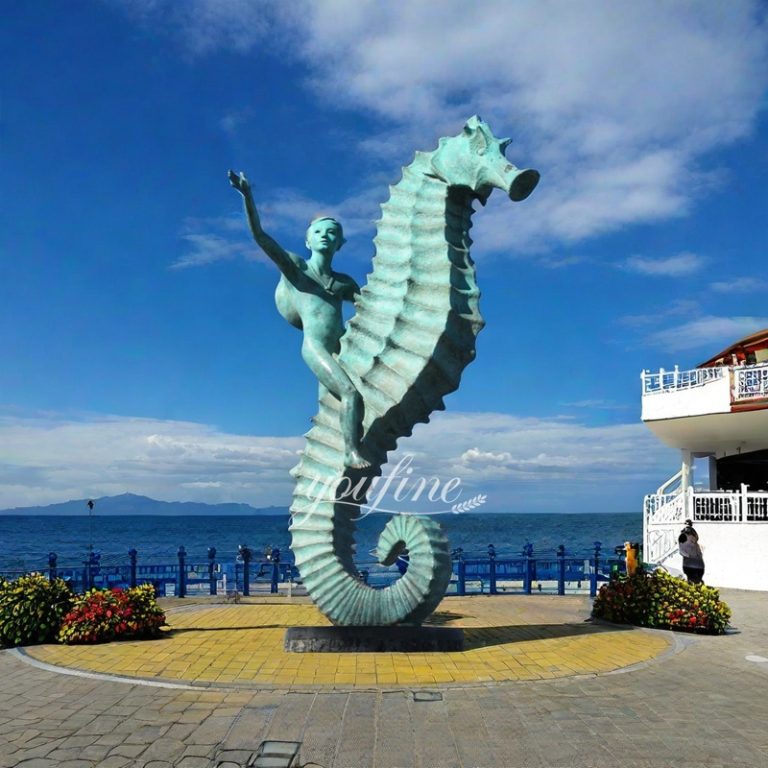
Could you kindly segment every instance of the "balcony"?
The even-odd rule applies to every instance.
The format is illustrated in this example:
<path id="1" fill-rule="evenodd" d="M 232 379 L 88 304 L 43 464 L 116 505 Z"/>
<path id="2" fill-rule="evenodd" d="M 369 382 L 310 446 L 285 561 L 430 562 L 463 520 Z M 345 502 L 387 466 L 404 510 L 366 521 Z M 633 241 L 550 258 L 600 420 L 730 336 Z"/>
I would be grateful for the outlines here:
<path id="1" fill-rule="evenodd" d="M 768 362 L 759 365 L 706 367 L 683 371 L 676 368 L 671 371 L 660 370 L 657 374 L 645 371 L 641 374 L 642 388 L 642 419 L 661 441 L 673 447 L 720 456 L 736 452 L 768 448 Z"/>

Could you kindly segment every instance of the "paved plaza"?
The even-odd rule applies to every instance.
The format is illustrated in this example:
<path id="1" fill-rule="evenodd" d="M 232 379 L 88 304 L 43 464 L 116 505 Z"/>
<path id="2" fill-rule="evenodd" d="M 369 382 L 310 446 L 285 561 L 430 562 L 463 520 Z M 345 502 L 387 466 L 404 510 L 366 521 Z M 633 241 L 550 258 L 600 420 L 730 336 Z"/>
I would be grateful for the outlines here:
<path id="1" fill-rule="evenodd" d="M 165 601 L 170 628 L 160 640 L 76 647 L 42 646 L 0 652 L 0 768 L 196 767 L 245 765 L 264 739 L 300 742 L 299 765 L 345 768 L 436 768 L 621 767 L 628 768 L 768 766 L 768 595 L 723 589 L 722 596 L 732 606 L 734 631 L 718 638 L 588 623 L 590 601 L 587 597 L 517 596 L 446 598 L 434 618 L 436 623 L 466 628 L 467 649 L 459 654 L 287 654 L 281 649 L 285 626 L 326 623 L 306 599 L 250 600 L 234 605 L 206 600 Z"/>

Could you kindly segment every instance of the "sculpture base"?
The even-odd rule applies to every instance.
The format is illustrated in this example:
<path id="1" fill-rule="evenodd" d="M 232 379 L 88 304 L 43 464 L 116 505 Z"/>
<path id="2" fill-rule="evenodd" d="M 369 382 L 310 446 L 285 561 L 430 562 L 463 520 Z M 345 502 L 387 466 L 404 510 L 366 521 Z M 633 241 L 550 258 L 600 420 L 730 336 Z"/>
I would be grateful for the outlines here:
<path id="1" fill-rule="evenodd" d="M 317 627 L 300 626 L 287 629 L 284 642 L 284 650 L 294 652 L 347 652 L 354 653 L 377 652 L 451 652 L 464 650 L 464 634 L 462 628 L 422 626 L 321 626 Z"/>

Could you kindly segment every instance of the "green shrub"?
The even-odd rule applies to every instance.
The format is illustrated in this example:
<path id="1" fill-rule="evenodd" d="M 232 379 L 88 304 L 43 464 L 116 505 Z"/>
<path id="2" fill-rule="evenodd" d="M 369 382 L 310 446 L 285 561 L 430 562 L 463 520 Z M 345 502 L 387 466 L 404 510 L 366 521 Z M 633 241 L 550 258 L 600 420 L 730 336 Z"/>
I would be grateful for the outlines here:
<path id="1" fill-rule="evenodd" d="M 76 598 L 71 610 L 64 617 L 58 637 L 59 641 L 67 644 L 104 642 L 119 639 L 131 639 L 157 637 L 165 621 L 165 614 L 156 603 L 154 587 L 149 583 L 127 590 L 118 589 L 104 590 L 94 589 Z"/>
<path id="2" fill-rule="evenodd" d="M 672 576 L 664 570 L 659 569 L 652 572 L 639 571 L 633 576 L 620 575 L 603 585 L 594 601 L 592 615 L 612 622 L 721 635 L 728 625 L 731 614 L 730 608 L 720 600 L 718 590 L 701 584 L 692 584 L 683 579 Z"/>
<path id="3" fill-rule="evenodd" d="M 72 602 L 72 594 L 67 584 L 61 578 L 50 581 L 42 574 L 32 573 L 11 581 L 0 581 L 0 645 L 14 646 L 55 641 L 62 618 L 68 611 Z"/>

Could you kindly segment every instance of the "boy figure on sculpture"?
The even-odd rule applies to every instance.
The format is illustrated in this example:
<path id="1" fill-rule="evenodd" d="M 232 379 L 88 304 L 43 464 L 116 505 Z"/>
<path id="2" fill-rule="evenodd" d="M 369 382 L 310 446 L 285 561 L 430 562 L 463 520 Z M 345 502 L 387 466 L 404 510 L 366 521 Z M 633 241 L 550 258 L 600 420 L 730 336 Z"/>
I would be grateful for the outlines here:
<path id="1" fill-rule="evenodd" d="M 230 182 L 242 195 L 250 228 L 256 242 L 282 272 L 275 294 L 275 302 L 280 315 L 299 330 L 303 330 L 302 357 L 322 385 L 341 402 L 341 426 L 344 442 L 344 463 L 347 468 L 364 469 L 371 465 L 361 454 L 363 407 L 362 399 L 356 388 L 335 358 L 340 348 L 340 340 L 345 331 L 342 313 L 342 301 L 354 301 L 360 290 L 354 278 L 331 269 L 332 258 L 345 242 L 341 224 L 331 217 L 321 217 L 312 221 L 306 233 L 306 245 L 312 254 L 306 260 L 284 249 L 263 230 L 253 199 L 250 184 L 243 173 L 238 174 L 229 170 Z"/>

